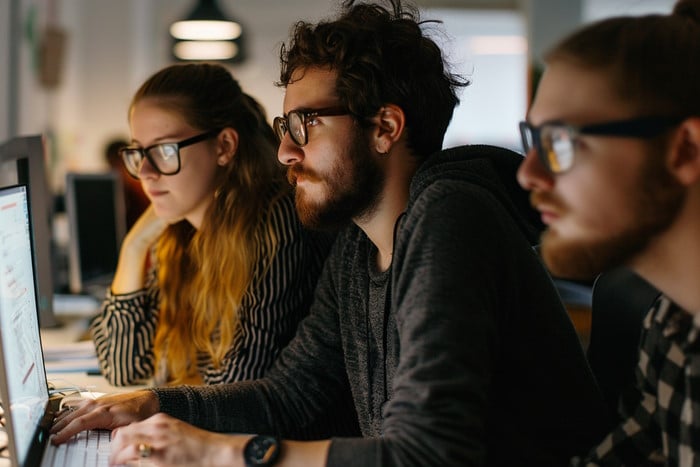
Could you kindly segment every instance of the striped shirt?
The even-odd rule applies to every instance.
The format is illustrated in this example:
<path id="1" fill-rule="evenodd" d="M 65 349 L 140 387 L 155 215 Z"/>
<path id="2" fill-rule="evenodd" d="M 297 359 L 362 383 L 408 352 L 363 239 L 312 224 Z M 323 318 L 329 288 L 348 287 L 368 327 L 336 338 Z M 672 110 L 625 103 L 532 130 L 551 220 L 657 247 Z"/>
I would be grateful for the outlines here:
<path id="1" fill-rule="evenodd" d="M 299 223 L 292 196 L 287 196 L 272 207 L 270 222 L 278 241 L 275 251 L 262 251 L 262 258 L 274 256 L 269 268 L 262 274 L 263 266 L 268 261 L 261 261 L 256 269 L 253 284 L 245 293 L 238 311 L 240 323 L 232 345 L 218 366 L 205 355 L 198 355 L 197 367 L 204 383 L 214 384 L 261 378 L 295 333 L 298 322 L 306 315 L 311 303 L 318 276 L 332 243 L 331 236 L 317 234 L 304 230 Z M 155 369 L 153 346 L 159 315 L 159 292 L 155 271 L 151 271 L 145 288 L 128 294 L 113 294 L 108 289 L 101 313 L 92 321 L 91 330 L 100 362 L 102 372 L 111 384 L 120 386 L 147 382 L 160 372 Z"/>
<path id="2" fill-rule="evenodd" d="M 607 466 L 632 465 L 700 466 L 700 316 L 692 316 L 662 295 L 652 307 L 645 319 L 639 360 L 636 373 L 638 394 L 631 400 L 621 399 L 620 409 L 623 416 L 622 421 L 584 461 L 573 460 L 572 465 L 588 466 L 603 465 Z"/>

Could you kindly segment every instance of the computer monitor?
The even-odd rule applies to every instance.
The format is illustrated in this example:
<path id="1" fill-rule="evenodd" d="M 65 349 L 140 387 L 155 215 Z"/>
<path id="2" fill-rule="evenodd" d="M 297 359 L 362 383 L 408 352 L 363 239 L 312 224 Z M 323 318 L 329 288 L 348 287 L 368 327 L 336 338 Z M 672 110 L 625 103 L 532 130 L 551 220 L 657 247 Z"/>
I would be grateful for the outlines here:
<path id="1" fill-rule="evenodd" d="M 38 296 L 39 320 L 42 327 L 51 327 L 59 325 L 59 321 L 55 317 L 53 307 L 53 274 L 52 251 L 52 233 L 51 226 L 53 211 L 53 197 L 48 184 L 45 160 L 45 146 L 43 136 L 39 135 L 12 138 L 0 145 L 0 186 L 19 184 L 28 184 L 33 230 L 32 240 L 34 249 L 34 273 L 38 288 Z"/>
<path id="2" fill-rule="evenodd" d="M 121 242 L 125 234 L 125 209 L 122 185 L 118 174 L 111 172 L 105 173 L 67 173 L 66 179 L 65 203 L 70 235 L 68 247 L 69 279 L 70 292 L 77 294 L 81 293 L 103 297 L 106 287 L 110 285 L 116 268 Z"/>
<path id="3" fill-rule="evenodd" d="M 38 324 L 35 278 L 32 259 L 30 210 L 26 185 L 0 188 L 0 268 L 0 392 L 4 403 L 3 407 L 10 423 L 6 428 L 10 441 L 9 445 L 12 457 L 19 465 L 33 465 L 25 461 L 31 454 L 32 447 L 38 433 L 37 428 L 44 415 L 44 410 L 49 400 Z"/>

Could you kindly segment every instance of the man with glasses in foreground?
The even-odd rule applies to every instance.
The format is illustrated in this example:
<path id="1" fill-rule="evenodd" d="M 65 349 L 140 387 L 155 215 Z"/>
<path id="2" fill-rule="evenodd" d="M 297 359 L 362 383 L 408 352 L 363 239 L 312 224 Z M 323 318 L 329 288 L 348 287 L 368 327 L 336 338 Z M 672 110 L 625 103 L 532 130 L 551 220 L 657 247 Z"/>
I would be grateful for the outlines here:
<path id="1" fill-rule="evenodd" d="M 281 141 L 277 158 L 288 167 L 287 178 L 296 187 L 295 202 L 302 223 L 311 227 L 343 226 L 319 281 L 312 311 L 270 372 L 262 380 L 214 387 L 158 389 L 87 405 L 56 423 L 57 441 L 86 426 L 119 426 L 160 411 L 212 431 L 277 434 L 311 422 L 320 414 L 335 411 L 332 397 L 350 384 L 363 437 L 301 443 L 264 436 L 230 436 L 208 433 L 164 414 L 118 429 L 115 463 L 136 459 L 139 445 L 147 442 L 152 460 L 206 463 L 210 456 L 232 465 L 337 465 L 380 466 L 510 465 L 525 466 L 560 465 L 605 435 L 605 407 L 586 362 L 578 337 L 549 277 L 531 243 L 540 231 L 532 225 L 537 216 L 514 178 L 521 156 L 500 148 L 478 146 L 439 151 L 457 101 L 456 90 L 464 82 L 447 72 L 438 46 L 423 33 L 416 11 L 402 8 L 397 0 L 388 9 L 369 4 L 352 5 L 338 20 L 316 24 L 298 23 L 289 47 L 282 50 L 281 85 L 285 86 L 284 115 L 273 122 Z"/>
<path id="2" fill-rule="evenodd" d="M 700 0 L 678 2 L 673 14 L 609 19 L 582 29 L 562 41 L 547 56 L 547 65 L 526 123 L 520 125 L 527 156 L 518 173 L 520 184 L 532 192 L 531 199 L 548 227 L 542 238 L 542 255 L 553 274 L 586 279 L 624 263 L 664 293 L 645 317 L 637 374 L 637 394 L 620 401 L 621 424 L 579 465 L 645 465 L 700 466 L 700 222 L 700 60 Z"/>

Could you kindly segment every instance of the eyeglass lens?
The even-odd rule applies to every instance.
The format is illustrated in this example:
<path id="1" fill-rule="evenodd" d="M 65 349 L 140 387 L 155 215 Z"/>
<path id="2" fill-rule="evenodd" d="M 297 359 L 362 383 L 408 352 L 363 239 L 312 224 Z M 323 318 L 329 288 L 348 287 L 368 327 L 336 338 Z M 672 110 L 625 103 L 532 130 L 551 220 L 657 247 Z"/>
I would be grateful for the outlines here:
<path id="1" fill-rule="evenodd" d="M 287 118 L 288 122 L 290 135 L 295 143 L 299 145 L 304 145 L 308 142 L 306 128 L 304 122 L 304 117 L 302 113 L 294 111 L 296 112 L 290 112 Z"/>
<path id="2" fill-rule="evenodd" d="M 174 143 L 163 143 L 146 149 L 136 148 L 131 149 L 127 148 L 122 151 L 124 161 L 127 169 L 132 176 L 138 177 L 145 159 L 147 159 L 159 173 L 165 175 L 176 174 L 179 170 L 180 164 L 178 144 Z"/>
<path id="3" fill-rule="evenodd" d="M 526 152 L 534 148 L 543 164 L 553 173 L 558 173 L 569 169 L 573 164 L 574 157 L 573 136 L 569 127 L 562 125 L 544 125 L 539 128 L 535 128 L 526 123 L 521 126 L 521 132 L 523 145 Z"/>
<path id="4" fill-rule="evenodd" d="M 278 137 L 281 141 L 283 139 L 285 134 L 289 131 L 291 137 L 296 145 L 303 146 L 308 142 L 306 129 L 304 120 L 304 116 L 302 112 L 294 111 L 290 111 L 286 117 L 276 117 L 273 123 Z"/>
<path id="5" fill-rule="evenodd" d="M 144 163 L 144 159 L 147 159 L 156 171 L 163 175 L 172 175 L 177 174 L 180 170 L 180 149 L 215 137 L 221 132 L 221 127 L 192 137 L 179 142 L 155 144 L 146 148 L 134 147 L 127 147 L 120 150 L 123 159 L 128 172 L 135 178 L 139 178 L 139 173 Z"/>
<path id="6" fill-rule="evenodd" d="M 282 140 L 287 131 L 287 123 L 285 117 L 275 117 L 273 121 L 273 128 L 277 136 L 280 141 Z"/>
<path id="7" fill-rule="evenodd" d="M 545 125 L 540 132 L 540 139 L 542 147 L 546 154 L 547 163 L 550 170 L 555 173 L 561 172 L 569 169 L 573 164 L 574 157 L 573 136 L 570 129 L 566 126 L 550 125 Z"/>

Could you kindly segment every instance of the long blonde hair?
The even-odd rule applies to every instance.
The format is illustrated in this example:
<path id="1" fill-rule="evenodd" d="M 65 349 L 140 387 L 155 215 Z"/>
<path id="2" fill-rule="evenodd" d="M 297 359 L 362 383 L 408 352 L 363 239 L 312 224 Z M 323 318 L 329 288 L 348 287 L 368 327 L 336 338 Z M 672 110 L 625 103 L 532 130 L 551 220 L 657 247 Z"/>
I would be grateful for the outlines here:
<path id="1" fill-rule="evenodd" d="M 216 192 L 198 231 L 184 220 L 167 228 L 157 245 L 158 281 L 160 292 L 160 315 L 154 343 L 156 368 L 167 369 L 168 382 L 176 384 L 200 379 L 197 369 L 198 355 L 205 354 L 216 367 L 233 343 L 239 323 L 238 311 L 246 291 L 268 267 L 278 242 L 269 224 L 270 208 L 290 190 L 276 157 L 277 140 L 260 105 L 251 97 L 244 93 L 229 72 L 221 66 L 209 64 L 186 64 L 167 67 L 150 77 L 135 94 L 130 107 L 145 98 L 182 115 L 189 124 L 203 131 L 229 127 L 238 131 L 238 147 L 230 162 L 220 172 Z"/>

